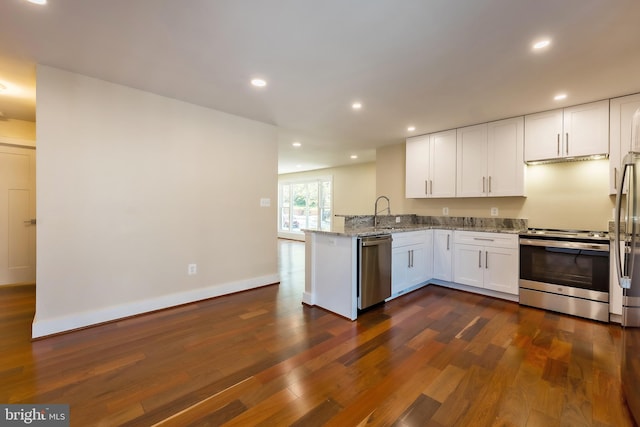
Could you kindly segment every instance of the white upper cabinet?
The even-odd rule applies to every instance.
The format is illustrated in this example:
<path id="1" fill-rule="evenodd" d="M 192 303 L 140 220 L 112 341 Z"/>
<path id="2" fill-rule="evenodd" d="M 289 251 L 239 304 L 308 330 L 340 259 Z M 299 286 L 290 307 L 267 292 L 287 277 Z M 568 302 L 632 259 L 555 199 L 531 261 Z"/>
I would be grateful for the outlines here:
<path id="1" fill-rule="evenodd" d="M 409 138 L 406 142 L 406 183 L 405 192 L 407 198 L 440 198 L 455 197 L 456 185 L 456 129 L 432 134 Z"/>
<path id="2" fill-rule="evenodd" d="M 525 160 L 529 162 L 608 154 L 609 150 L 609 100 L 605 100 L 562 109 L 549 111 L 525 116 Z"/>
<path id="3" fill-rule="evenodd" d="M 407 198 L 423 198 L 428 197 L 429 166 L 430 156 L 430 147 L 429 134 L 406 139 L 406 179 L 405 194 Z"/>
<path id="4" fill-rule="evenodd" d="M 524 170 L 525 166 L 523 158 L 524 134 L 524 117 L 517 117 L 458 129 L 457 136 L 457 197 L 514 196 L 524 196 Z"/>
<path id="5" fill-rule="evenodd" d="M 457 129 L 457 191 L 456 193 L 458 197 L 473 197 L 486 196 L 488 183 L 487 180 L 487 154 L 488 150 L 487 145 L 487 123 Z"/>
<path id="6" fill-rule="evenodd" d="M 526 166 L 524 162 L 524 117 L 515 118 L 502 120 L 488 123 L 488 185 L 487 190 L 489 196 L 525 196 L 525 186 L 524 179 Z"/>
<path id="7" fill-rule="evenodd" d="M 565 141 L 565 150 L 566 156 L 576 156 L 607 155 L 609 152 L 609 100 L 601 101 L 577 106 L 564 109 L 563 122 L 563 126 Z"/>
<path id="8" fill-rule="evenodd" d="M 563 129 L 562 124 L 563 110 L 554 110 L 525 116 L 525 161 L 530 161 L 552 159 L 561 157 L 562 149 L 561 137 Z"/>
<path id="9" fill-rule="evenodd" d="M 640 94 L 637 94 L 611 99 L 610 104 L 610 154 L 609 158 L 610 172 L 610 194 L 616 194 L 618 183 L 622 158 L 631 148 L 631 136 L 632 118 L 634 113 L 640 106 Z"/>

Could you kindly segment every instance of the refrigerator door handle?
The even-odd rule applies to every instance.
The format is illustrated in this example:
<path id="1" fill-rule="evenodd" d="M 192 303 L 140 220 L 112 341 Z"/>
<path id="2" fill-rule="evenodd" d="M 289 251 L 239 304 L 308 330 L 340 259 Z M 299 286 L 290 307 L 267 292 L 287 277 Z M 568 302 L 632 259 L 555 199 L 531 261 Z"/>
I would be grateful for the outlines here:
<path id="1" fill-rule="evenodd" d="M 627 162 L 627 157 L 625 157 L 621 169 L 620 179 L 616 195 L 616 208 L 614 236 L 614 246 L 618 283 L 621 288 L 626 289 L 630 288 L 633 262 L 633 256 L 630 257 L 630 265 L 627 266 L 628 275 L 624 275 L 620 246 L 620 230 L 621 210 L 623 187 L 627 170 L 632 168 L 633 163 Z M 628 232 L 632 231 L 632 241 L 634 241 L 633 230 L 629 229 L 629 222 L 628 219 L 625 223 L 625 249 Z M 631 196 L 631 192 L 628 193 L 627 202 Z M 627 211 L 627 218 L 630 218 L 630 212 Z"/>

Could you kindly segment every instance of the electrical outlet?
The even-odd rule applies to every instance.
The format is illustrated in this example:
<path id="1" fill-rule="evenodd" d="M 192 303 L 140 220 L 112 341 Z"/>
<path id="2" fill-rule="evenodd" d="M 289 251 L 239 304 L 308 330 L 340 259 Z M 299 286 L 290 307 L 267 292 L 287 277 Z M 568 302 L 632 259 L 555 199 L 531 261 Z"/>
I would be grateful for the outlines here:
<path id="1" fill-rule="evenodd" d="M 260 201 L 260 206 L 263 207 L 270 207 L 271 203 L 269 202 L 271 202 L 270 198 L 261 198 Z"/>
<path id="2" fill-rule="evenodd" d="M 491 216 L 498 216 L 499 212 L 498 208 L 496 207 L 492 207 L 491 210 Z"/>
<path id="3" fill-rule="evenodd" d="M 442 214 L 445 216 L 449 215 L 449 208 L 447 207 L 443 207 L 442 210 Z"/>
<path id="4" fill-rule="evenodd" d="M 196 275 L 197 273 L 197 264 L 188 264 L 188 275 Z"/>
<path id="5" fill-rule="evenodd" d="M 398 223 L 402 222 L 401 221 L 401 217 L 397 216 L 395 218 L 395 222 Z"/>

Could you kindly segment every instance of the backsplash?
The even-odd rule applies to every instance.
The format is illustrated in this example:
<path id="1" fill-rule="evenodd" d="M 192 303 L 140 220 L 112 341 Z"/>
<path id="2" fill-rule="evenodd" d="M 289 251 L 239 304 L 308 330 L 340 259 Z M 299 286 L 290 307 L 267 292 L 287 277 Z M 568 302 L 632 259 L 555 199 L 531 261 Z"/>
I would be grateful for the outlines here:
<path id="1" fill-rule="evenodd" d="M 477 228 L 526 230 L 528 227 L 528 219 L 507 218 L 461 217 L 439 216 L 420 216 L 413 214 L 405 214 L 403 215 L 378 215 L 379 226 L 388 227 L 406 227 L 417 224 L 457 228 Z M 336 215 L 344 218 L 344 224 L 345 228 L 353 228 L 372 227 L 374 218 L 373 215 Z M 396 218 L 400 218 L 400 222 L 396 222 Z"/>
<path id="2" fill-rule="evenodd" d="M 420 218 L 422 224 L 447 227 L 489 228 L 498 229 L 507 229 L 526 230 L 528 227 L 528 220 L 516 218 L 470 217 L 429 216 L 422 216 L 417 218 Z"/>

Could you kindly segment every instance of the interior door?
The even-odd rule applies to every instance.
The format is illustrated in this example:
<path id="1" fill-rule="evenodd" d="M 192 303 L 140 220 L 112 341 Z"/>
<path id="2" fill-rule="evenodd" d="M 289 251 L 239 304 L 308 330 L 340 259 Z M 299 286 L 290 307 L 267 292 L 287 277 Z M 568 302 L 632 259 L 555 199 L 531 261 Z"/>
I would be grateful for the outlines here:
<path id="1" fill-rule="evenodd" d="M 35 219 L 35 150 L 30 148 L 23 148 L 5 145 L 0 142 L 0 285 L 24 283 L 35 283 L 35 248 L 36 244 Z"/>

